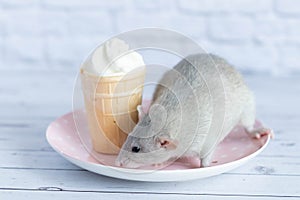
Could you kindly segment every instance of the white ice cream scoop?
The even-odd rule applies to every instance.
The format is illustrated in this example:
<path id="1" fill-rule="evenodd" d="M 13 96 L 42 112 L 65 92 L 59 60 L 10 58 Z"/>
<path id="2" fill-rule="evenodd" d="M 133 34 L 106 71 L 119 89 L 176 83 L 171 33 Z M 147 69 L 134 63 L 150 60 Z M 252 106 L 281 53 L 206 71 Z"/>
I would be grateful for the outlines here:
<path id="1" fill-rule="evenodd" d="M 83 68 L 87 71 L 94 74 L 105 76 L 109 76 L 123 74 L 127 73 L 138 67 L 144 66 L 145 64 L 142 56 L 138 53 L 129 49 L 129 45 L 124 41 L 117 38 L 115 38 L 106 42 L 94 50 L 91 55 L 83 65 Z"/>

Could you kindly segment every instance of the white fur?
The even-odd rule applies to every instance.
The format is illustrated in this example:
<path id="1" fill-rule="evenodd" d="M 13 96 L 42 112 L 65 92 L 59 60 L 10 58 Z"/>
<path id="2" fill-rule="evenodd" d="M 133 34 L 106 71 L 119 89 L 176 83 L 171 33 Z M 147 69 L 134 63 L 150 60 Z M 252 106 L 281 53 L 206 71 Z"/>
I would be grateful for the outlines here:
<path id="1" fill-rule="evenodd" d="M 202 166 L 209 166 L 213 152 L 221 140 L 240 122 L 245 126 L 247 131 L 251 134 L 255 120 L 255 103 L 253 94 L 248 88 L 244 82 L 242 76 L 230 65 L 223 59 L 217 56 L 209 54 L 199 54 L 190 56 L 180 62 L 171 70 L 166 73 L 161 80 L 155 91 L 150 109 L 152 113 L 150 118 L 149 114 L 145 114 L 143 119 L 141 119 L 123 146 L 116 161 L 118 165 L 135 168 L 140 166 L 152 164 L 159 164 L 185 156 L 198 156 L 202 162 Z M 168 135 L 168 140 L 177 142 L 177 148 L 172 150 L 161 147 L 157 140 L 162 135 Z M 139 145 L 142 152 L 136 153 L 131 152 L 132 145 Z M 155 109 L 157 104 L 164 108 L 159 110 Z M 162 120 L 162 116 L 167 116 L 166 120 Z M 156 127 L 160 127 L 158 131 Z"/>

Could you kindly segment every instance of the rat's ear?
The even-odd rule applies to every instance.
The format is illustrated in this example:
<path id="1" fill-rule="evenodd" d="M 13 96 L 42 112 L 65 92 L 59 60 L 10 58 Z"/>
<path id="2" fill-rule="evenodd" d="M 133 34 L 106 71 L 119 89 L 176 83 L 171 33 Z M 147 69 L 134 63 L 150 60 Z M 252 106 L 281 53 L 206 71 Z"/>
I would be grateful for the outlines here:
<path id="1" fill-rule="evenodd" d="M 143 109 L 142 105 L 138 105 L 137 107 L 138 115 L 139 120 L 143 118 L 145 115 L 145 113 Z"/>
<path id="2" fill-rule="evenodd" d="M 176 149 L 178 145 L 178 141 L 170 138 L 168 135 L 164 135 L 162 136 L 158 136 L 157 138 L 158 146 L 160 146 L 162 148 L 166 148 L 168 150 L 172 150 Z"/>

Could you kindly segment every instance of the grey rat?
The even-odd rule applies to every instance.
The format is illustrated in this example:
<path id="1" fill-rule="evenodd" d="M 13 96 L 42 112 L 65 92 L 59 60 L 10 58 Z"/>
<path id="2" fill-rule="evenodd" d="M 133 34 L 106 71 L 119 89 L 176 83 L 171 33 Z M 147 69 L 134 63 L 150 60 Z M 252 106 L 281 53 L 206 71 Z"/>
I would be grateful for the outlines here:
<path id="1" fill-rule="evenodd" d="M 147 165 L 167 164 L 181 157 L 189 157 L 197 156 L 201 161 L 201 166 L 205 167 L 210 165 L 215 148 L 236 125 L 240 124 L 244 127 L 246 132 L 252 137 L 258 138 L 267 134 L 272 134 L 272 130 L 265 128 L 254 129 L 255 117 L 255 100 L 253 94 L 246 85 L 240 73 L 236 70 L 224 59 L 215 55 L 209 54 L 198 54 L 189 56 L 178 63 L 175 67 L 164 74 L 155 90 L 148 113 L 144 113 L 140 105 L 137 109 L 142 117 L 133 130 L 128 136 L 126 141 L 123 145 L 116 160 L 116 165 L 131 168 L 136 168 Z M 212 122 L 218 120 L 220 125 Z"/>

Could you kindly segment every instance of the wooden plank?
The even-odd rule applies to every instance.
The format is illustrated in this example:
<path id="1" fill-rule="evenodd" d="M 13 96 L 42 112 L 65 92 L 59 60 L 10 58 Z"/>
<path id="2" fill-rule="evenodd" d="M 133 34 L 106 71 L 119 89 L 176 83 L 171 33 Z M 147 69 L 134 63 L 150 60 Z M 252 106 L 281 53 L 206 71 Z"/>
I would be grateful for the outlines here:
<path id="1" fill-rule="evenodd" d="M 52 151 L 52 149 L 47 143 L 45 137 L 46 128 L 51 121 L 50 119 L 46 119 L 34 120 L 28 119 L 26 120 L 20 120 L 8 121 L 0 120 L 0 151 L 7 150 L 14 150 L 37 151 Z M 300 118 L 294 118 L 289 120 L 275 119 L 270 119 L 271 123 L 268 124 L 269 127 L 274 128 L 275 134 L 275 139 L 271 141 L 269 145 L 263 153 L 262 155 L 269 156 L 290 156 L 299 157 L 300 147 L 300 137 L 295 137 L 298 133 L 298 122 Z"/>
<path id="2" fill-rule="evenodd" d="M 287 140 L 275 141 L 275 140 L 270 143 L 267 148 L 263 151 L 261 155 L 265 156 L 274 157 L 299 157 L 300 147 L 300 143 L 298 142 L 297 144 L 293 139 L 289 139 Z"/>
<path id="3" fill-rule="evenodd" d="M 3 199 L 10 199 L 17 200 L 30 199 L 34 199 L 53 200 L 51 199 L 59 200 L 63 200 L 67 199 L 78 200 L 86 199 L 93 200 L 112 200 L 110 199 L 119 200 L 129 199 L 144 200 L 161 199 L 176 200 L 189 199 L 194 200 L 198 200 L 200 199 L 207 200 L 223 199 L 228 200 L 253 200 L 254 198 L 257 200 L 276 200 L 283 199 L 296 200 L 300 199 L 296 197 L 284 196 L 259 196 L 248 194 L 250 195 L 242 195 L 244 196 L 239 195 L 233 196 L 235 195 L 223 195 L 203 194 L 199 195 L 185 194 L 164 194 L 142 193 L 122 193 L 88 192 L 66 191 L 53 191 L 31 190 L 0 190 L 0 197 Z"/>
<path id="4" fill-rule="evenodd" d="M 60 170 L 83 170 L 69 162 L 55 152 L 53 151 L 0 151 L 0 168 L 23 169 L 42 169 L 49 170 L 47 169 Z"/>
<path id="5" fill-rule="evenodd" d="M 0 150 L 18 149 L 23 150 L 41 150 L 41 151 L 45 150 L 52 151 L 52 149 L 47 143 L 45 135 L 46 131 L 46 128 L 50 122 L 50 120 L 41 120 L 33 122 L 34 121 L 29 121 L 15 120 L 15 122 L 0 122 Z"/>
<path id="6" fill-rule="evenodd" d="M 257 157 L 249 161 L 249 162 L 242 166 L 228 173 L 231 174 L 251 174 L 272 175 L 276 175 L 281 176 L 279 175 L 294 176 L 299 176 L 299 180 L 300 178 L 300 158 L 286 157 L 268 157 L 260 156 L 262 157 Z"/>
<path id="7" fill-rule="evenodd" d="M 32 119 L 38 120 L 42 118 L 43 119 L 49 119 L 53 120 L 60 116 L 64 115 L 66 113 L 70 112 L 72 109 L 72 99 L 68 97 L 68 102 L 63 102 L 59 100 L 54 100 L 62 102 L 58 105 L 57 102 L 51 104 L 50 102 L 48 105 L 37 105 L 33 103 L 11 104 L 11 103 L 4 105 L 6 106 L 1 107 L 0 117 L 1 121 L 6 121 L 10 122 L 15 120 Z"/>
<path id="8" fill-rule="evenodd" d="M 28 136 L 24 134 L 22 135 L 17 137 L 17 136 L 13 139 L 1 136 L 0 143 L 0 151 L 53 151 L 51 147 L 46 141 L 44 134 L 35 136 L 37 137 L 26 137 Z M 300 157 L 299 153 L 300 151 L 300 143 L 292 139 L 284 139 L 280 140 L 275 140 L 271 141 L 267 148 L 260 154 L 260 156 L 275 157 Z"/>
<path id="9" fill-rule="evenodd" d="M 299 188 L 300 180 L 298 176 L 274 176 L 270 175 L 266 176 L 258 175 L 239 175 L 225 174 L 218 176 L 205 179 L 186 182 L 158 183 L 137 182 L 125 180 L 119 180 L 99 175 L 85 171 L 75 171 L 47 170 L 27 170 L 21 169 L 17 170 L 11 169 L 0 169 L 1 178 L 0 181 L 0 188 L 31 189 L 37 189 L 43 187 L 55 187 L 64 190 L 80 191 L 85 192 L 90 191 L 99 192 L 103 191 L 110 192 L 118 192 L 122 193 L 127 192 L 165 193 L 174 193 L 193 194 L 239 195 L 245 195 L 249 194 L 256 195 L 281 196 L 293 196 L 298 197 L 300 196 L 300 192 Z"/>
<path id="10" fill-rule="evenodd" d="M 40 169 L 49 170 L 84 170 L 78 167 L 77 167 L 66 160 L 60 156 L 56 152 L 46 151 L 0 151 L 0 168 L 9 169 L 23 169 L 42 170 Z M 227 174 L 242 174 L 247 175 L 251 174 L 260 175 L 274 175 L 299 176 L 300 179 L 300 158 L 286 157 L 285 158 L 279 157 L 256 157 L 248 162 L 248 163 L 242 166 L 237 169 L 230 172 Z"/>

